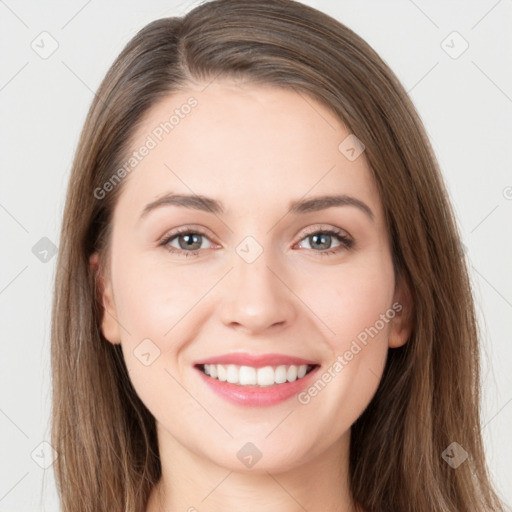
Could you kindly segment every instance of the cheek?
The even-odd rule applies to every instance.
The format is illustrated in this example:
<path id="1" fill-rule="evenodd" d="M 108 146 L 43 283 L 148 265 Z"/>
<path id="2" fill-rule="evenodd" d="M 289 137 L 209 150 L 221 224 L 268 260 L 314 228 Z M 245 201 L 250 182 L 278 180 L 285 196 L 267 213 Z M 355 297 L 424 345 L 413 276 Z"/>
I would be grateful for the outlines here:
<path id="1" fill-rule="evenodd" d="M 160 267 L 140 256 L 136 258 L 119 260 L 117 268 L 118 276 L 115 289 L 116 307 L 118 318 L 123 327 L 121 334 L 123 354 L 130 379 L 137 393 L 149 410 L 158 416 L 158 412 L 165 411 L 170 415 L 167 421 L 171 421 L 172 417 L 194 407 L 178 381 L 182 382 L 181 367 L 173 364 L 195 332 L 192 326 L 200 308 L 194 306 L 207 289 L 208 282 L 191 279 L 192 275 L 179 268 Z"/>
<path id="2" fill-rule="evenodd" d="M 392 307 L 394 288 L 394 274 L 391 262 L 381 259 L 365 265 L 354 265 L 330 274 L 328 279 L 318 279 L 303 289 L 305 302 L 315 305 L 315 313 L 330 330 L 323 328 L 330 355 L 316 381 L 298 397 L 300 403 L 304 405 L 302 412 L 306 422 L 308 417 L 329 417 L 330 421 L 323 426 L 325 439 L 334 440 L 338 433 L 349 428 L 370 402 L 378 387 L 385 366 L 388 350 L 389 321 L 395 316 Z M 334 423 L 338 428 L 332 429 Z"/>
<path id="3" fill-rule="evenodd" d="M 209 279 L 194 279 L 194 274 L 184 270 L 177 265 L 173 269 L 169 266 L 160 266 L 142 256 L 136 259 L 119 261 L 118 270 L 118 279 L 116 285 L 116 308 L 120 320 L 126 326 L 126 330 L 138 338 L 130 339 L 126 332 L 123 341 L 127 341 L 131 344 L 140 342 L 141 336 L 153 339 L 157 342 L 162 350 L 167 350 L 172 337 L 169 333 L 194 306 L 208 288 Z"/>
<path id="4" fill-rule="evenodd" d="M 298 273 L 297 286 L 298 294 L 311 309 L 319 321 L 331 347 L 336 353 L 343 352 L 358 335 L 376 324 L 380 333 L 374 337 L 386 338 L 388 330 L 388 322 L 383 326 L 379 319 L 391 308 L 394 291 L 394 272 L 390 259 L 382 256 L 366 259 L 354 264 L 341 265 L 334 267 L 316 269 L 314 273 L 310 272 Z"/>

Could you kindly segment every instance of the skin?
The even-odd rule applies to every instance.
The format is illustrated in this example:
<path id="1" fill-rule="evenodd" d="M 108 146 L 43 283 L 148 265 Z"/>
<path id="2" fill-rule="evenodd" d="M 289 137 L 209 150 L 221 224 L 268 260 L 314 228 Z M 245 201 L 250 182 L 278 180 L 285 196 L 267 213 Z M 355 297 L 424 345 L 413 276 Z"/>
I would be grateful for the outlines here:
<path id="1" fill-rule="evenodd" d="M 140 147 L 150 132 L 193 95 L 199 103 L 129 174 L 114 212 L 109 276 L 98 276 L 104 310 L 101 329 L 108 342 L 121 344 L 129 374 L 137 393 L 156 419 L 163 476 L 150 498 L 146 512 L 167 511 L 216 512 L 237 510 L 295 512 L 356 511 L 349 492 L 348 471 L 350 428 L 374 396 L 382 375 L 388 350 L 405 344 L 410 333 L 410 293 L 400 281 L 396 285 L 383 209 L 364 154 L 351 162 L 337 148 L 350 132 L 329 110 L 317 102 L 290 90 L 226 80 L 194 85 L 163 100 L 149 111 L 133 140 L 133 149 Z M 317 361 L 325 369 L 349 348 L 356 336 L 379 319 L 397 301 L 404 307 L 307 405 L 293 398 L 269 407 L 244 407 L 230 403 L 212 392 L 193 366 L 195 360 L 231 352 L 282 353 Z M 139 221 L 144 206 L 168 192 L 205 195 L 222 201 L 227 212 L 218 214 L 169 205 L 157 209 Z M 374 213 L 374 221 L 354 206 L 333 207 L 315 212 L 285 215 L 292 200 L 335 193 L 351 195 L 367 204 Z M 158 242 L 180 226 L 206 229 L 199 254 L 191 256 L 173 254 Z M 333 236 L 330 243 L 338 252 L 330 255 L 308 235 L 337 227 L 355 243 L 347 249 Z M 264 250 L 254 262 L 248 264 L 235 250 L 249 234 Z M 146 337 L 160 349 L 160 356 L 146 367 L 133 352 Z M 251 469 L 243 465 L 236 453 L 249 441 L 263 454 Z M 180 250 L 179 237 L 168 244 Z M 98 254 L 91 257 L 91 265 L 98 266 Z"/>

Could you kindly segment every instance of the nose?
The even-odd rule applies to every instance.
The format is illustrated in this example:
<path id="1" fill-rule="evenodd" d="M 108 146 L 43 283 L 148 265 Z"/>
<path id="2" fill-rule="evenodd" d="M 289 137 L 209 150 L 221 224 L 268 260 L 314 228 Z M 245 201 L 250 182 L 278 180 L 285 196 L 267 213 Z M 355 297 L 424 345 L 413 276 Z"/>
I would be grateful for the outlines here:
<path id="1" fill-rule="evenodd" d="M 297 313 L 296 305 L 294 302 L 295 296 L 290 289 L 283 271 L 276 267 L 275 262 L 271 266 L 265 250 L 254 262 L 248 263 L 240 258 L 235 263 L 235 267 L 228 277 L 229 280 L 223 292 L 221 307 L 221 318 L 223 323 L 229 327 L 235 327 L 253 334 L 261 333 L 269 329 L 284 329 L 292 323 Z"/>

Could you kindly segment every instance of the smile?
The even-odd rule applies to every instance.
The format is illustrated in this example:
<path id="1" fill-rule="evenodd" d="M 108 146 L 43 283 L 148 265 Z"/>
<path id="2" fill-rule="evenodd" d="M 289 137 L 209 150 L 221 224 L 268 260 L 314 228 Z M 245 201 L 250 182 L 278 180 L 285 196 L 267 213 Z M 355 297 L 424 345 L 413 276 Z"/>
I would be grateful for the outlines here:
<path id="1" fill-rule="evenodd" d="M 276 405 L 292 398 L 312 384 L 314 378 L 321 366 L 317 364 L 309 365 L 285 365 L 254 367 L 242 365 L 210 363 L 208 364 L 196 364 L 194 367 L 198 375 L 207 387 L 218 396 L 227 401 L 238 406 L 257 407 Z"/>
<path id="2" fill-rule="evenodd" d="M 257 368 L 250 366 L 230 364 L 206 364 L 199 365 L 199 369 L 212 378 L 222 382 L 226 382 L 241 386 L 254 386 L 265 387 L 283 384 L 301 379 L 311 371 L 315 365 L 292 365 L 266 366 Z"/>

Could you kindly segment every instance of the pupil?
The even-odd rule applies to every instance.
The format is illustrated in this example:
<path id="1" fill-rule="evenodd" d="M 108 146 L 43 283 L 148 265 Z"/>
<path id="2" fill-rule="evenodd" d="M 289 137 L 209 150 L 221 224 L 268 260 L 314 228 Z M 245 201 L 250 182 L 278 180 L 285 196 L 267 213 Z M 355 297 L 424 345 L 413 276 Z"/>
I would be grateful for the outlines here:
<path id="1" fill-rule="evenodd" d="M 199 245 L 196 247 L 193 249 L 199 249 L 201 244 L 199 239 L 201 235 L 195 234 L 187 234 L 180 237 L 180 244 L 181 248 L 191 249 L 194 244 Z M 310 244 L 313 240 L 312 246 L 316 244 L 318 248 L 322 249 L 326 249 L 330 247 L 330 243 L 331 235 L 323 234 L 316 234 L 311 236 L 310 237 Z M 183 245 L 181 241 L 181 237 L 186 241 Z"/>
<path id="2" fill-rule="evenodd" d="M 321 247 L 318 248 L 322 249 L 326 249 L 330 247 L 330 240 L 331 236 L 330 235 L 322 234 L 316 234 L 309 237 L 314 240 L 314 244 L 319 243 Z M 321 241 L 319 242 L 317 241 L 322 239 L 325 241 Z"/>
<path id="3" fill-rule="evenodd" d="M 199 249 L 201 245 L 199 238 L 200 238 L 200 235 L 196 234 L 188 234 L 184 235 L 181 235 L 183 236 L 179 239 L 180 241 L 180 246 L 181 248 L 190 249 Z M 182 239 L 186 240 L 184 244 L 182 244 L 181 239 Z M 199 245 L 196 247 L 191 247 L 195 244 Z"/>

